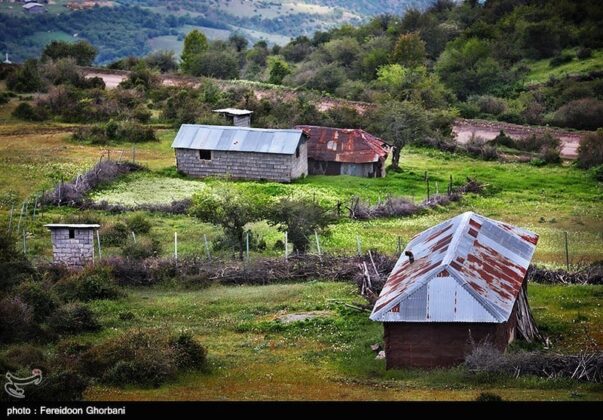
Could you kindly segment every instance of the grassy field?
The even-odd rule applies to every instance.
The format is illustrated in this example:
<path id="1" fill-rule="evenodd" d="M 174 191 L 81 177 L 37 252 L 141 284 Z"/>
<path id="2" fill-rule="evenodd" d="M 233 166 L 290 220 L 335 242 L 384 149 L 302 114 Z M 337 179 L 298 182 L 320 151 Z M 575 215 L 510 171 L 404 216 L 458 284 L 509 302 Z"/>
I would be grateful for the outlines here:
<path id="1" fill-rule="evenodd" d="M 599 71 L 603 70 L 603 50 L 594 50 L 591 58 L 580 60 L 576 57 L 571 61 L 556 67 L 550 67 L 550 59 L 546 59 L 535 61 L 524 62 L 531 69 L 526 77 L 527 84 L 538 84 L 547 82 L 552 77 L 561 78 L 569 75 L 584 74 L 593 71 Z M 564 52 L 575 55 L 576 50 L 568 50 Z"/>
<path id="2" fill-rule="evenodd" d="M 509 400 L 602 400 L 602 387 L 561 380 L 548 381 L 530 377 L 484 380 L 470 376 L 461 369 L 437 370 L 429 372 L 411 370 L 385 371 L 384 360 L 376 360 L 369 346 L 382 340 L 382 326 L 367 319 L 369 314 L 346 309 L 341 303 L 361 303 L 354 286 L 343 283 L 316 282 L 262 286 L 214 287 L 198 291 L 183 291 L 159 289 L 129 290 L 130 297 L 117 301 L 97 301 L 92 306 L 106 328 L 102 333 L 82 336 L 82 340 L 92 342 L 103 339 L 131 327 L 148 327 L 190 331 L 208 348 L 210 369 L 205 373 L 192 373 L 181 376 L 178 380 L 155 389 L 142 389 L 95 386 L 87 390 L 87 399 L 112 400 L 226 400 L 230 399 L 263 400 L 381 400 L 471 400 L 484 391 L 494 392 Z M 603 287 L 585 286 L 558 287 L 530 285 L 530 293 L 538 324 L 551 335 L 557 350 L 572 350 L 578 342 L 583 327 L 601 340 L 600 300 Z M 321 311 L 321 318 L 285 324 L 279 320 L 283 315 L 304 313 L 310 311 Z M 120 321 L 119 313 L 130 311 L 136 316 L 131 322 Z"/>
<path id="3" fill-rule="evenodd" d="M 559 266 L 565 262 L 563 232 L 568 231 L 571 262 L 575 264 L 603 259 L 603 197 L 601 184 L 596 182 L 591 173 L 568 166 L 536 167 L 524 164 L 487 162 L 427 149 L 406 148 L 402 155 L 402 173 L 389 173 L 385 179 L 370 179 L 342 176 L 338 177 L 312 176 L 291 184 L 264 182 L 229 182 L 229 188 L 241 189 L 266 196 L 273 200 L 287 196 L 313 198 L 329 208 L 341 200 L 345 208 L 353 194 L 374 202 L 389 195 L 409 197 L 418 202 L 426 197 L 425 170 L 431 179 L 431 191 L 444 191 L 451 174 L 457 186 L 471 176 L 488 185 L 484 195 L 469 194 L 459 203 L 435 209 L 411 218 L 362 221 L 344 220 L 331 228 L 330 235 L 321 238 L 321 246 L 328 251 L 352 253 L 356 251 L 356 236 L 361 238 L 363 249 L 371 248 L 390 253 L 396 252 L 398 235 L 405 242 L 416 233 L 463 211 L 470 210 L 531 229 L 541 236 L 535 257 L 537 263 Z M 0 205 L 5 217 L 13 202 L 19 206 L 23 200 L 51 187 L 62 178 L 68 179 L 92 165 L 109 151 L 114 158 L 131 156 L 131 145 L 125 143 L 106 146 L 96 146 L 72 142 L 65 127 L 28 125 L 8 121 L 0 130 Z M 175 173 L 173 152 L 170 145 L 175 133 L 171 130 L 161 131 L 159 142 L 136 145 L 136 158 L 150 170 L 132 175 L 91 194 L 92 199 L 132 205 L 146 203 L 166 203 L 210 190 L 225 180 L 186 180 Z M 174 231 L 180 232 L 180 250 L 183 255 L 204 252 L 203 234 L 215 239 L 220 234 L 216 229 L 187 216 L 168 216 L 148 214 L 154 226 L 153 233 L 163 244 L 166 253 L 171 252 Z M 63 208 L 46 210 L 42 216 L 27 226 L 31 234 L 31 249 L 49 256 L 50 246 L 43 224 L 57 219 L 73 211 Z M 253 231 L 265 238 L 269 249 L 282 236 L 263 222 L 252 226 Z M 102 220 L 111 221 L 115 216 L 98 213 Z"/>

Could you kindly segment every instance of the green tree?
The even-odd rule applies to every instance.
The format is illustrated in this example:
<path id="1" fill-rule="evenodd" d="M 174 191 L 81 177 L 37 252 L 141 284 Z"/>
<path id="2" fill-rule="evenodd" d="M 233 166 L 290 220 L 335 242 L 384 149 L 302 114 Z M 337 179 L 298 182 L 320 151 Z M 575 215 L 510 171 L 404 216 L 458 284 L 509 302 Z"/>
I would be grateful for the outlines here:
<path id="1" fill-rule="evenodd" d="M 269 56 L 269 83 L 280 85 L 285 77 L 291 73 L 288 63 L 281 58 L 277 56 Z"/>
<path id="2" fill-rule="evenodd" d="M 388 143 L 394 146 L 392 157 L 392 169 L 398 169 L 401 151 L 406 144 L 414 142 L 422 142 L 430 133 L 427 113 L 423 108 L 416 104 L 408 101 L 402 102 L 389 102 L 381 105 L 377 108 L 372 117 L 371 131 L 383 138 Z"/>
<path id="3" fill-rule="evenodd" d="M 426 57 L 425 43 L 421 38 L 418 33 L 414 32 L 415 33 L 401 34 L 396 43 L 392 56 L 393 61 L 406 67 L 414 67 L 423 65 L 425 61 Z"/>
<path id="4" fill-rule="evenodd" d="M 62 58 L 71 58 L 75 59 L 77 64 L 81 66 L 91 66 L 98 52 L 96 48 L 87 42 L 83 41 L 79 41 L 75 43 L 71 43 L 62 41 L 51 41 L 45 48 L 42 54 L 42 59 L 49 59 L 56 60 Z"/>
<path id="5" fill-rule="evenodd" d="M 181 66 L 183 71 L 187 73 L 192 73 L 192 69 L 193 63 L 198 61 L 199 56 L 208 49 L 208 42 L 206 37 L 200 30 L 193 30 L 185 36 L 183 50 L 181 56 Z"/>
<path id="6" fill-rule="evenodd" d="M 436 71 L 445 85 L 454 91 L 459 98 L 463 100 L 473 94 L 486 93 L 490 91 L 504 80 L 503 70 L 497 61 L 493 58 L 490 46 L 487 42 L 473 38 L 466 41 L 461 39 L 449 43 L 436 64 Z"/>
<path id="7" fill-rule="evenodd" d="M 6 82 L 8 88 L 13 91 L 26 93 L 27 92 L 36 92 L 45 89 L 44 83 L 41 77 L 40 72 L 39 65 L 37 60 L 27 60 L 23 65 L 8 75 Z"/>
<path id="8" fill-rule="evenodd" d="M 287 198 L 283 198 L 271 207 L 267 216 L 270 225 L 276 226 L 279 231 L 283 232 L 287 232 L 289 240 L 293 243 L 294 249 L 302 253 L 306 252 L 313 237 L 315 232 L 320 233 L 325 233 L 329 224 L 334 222 L 333 216 L 316 202 L 302 199 L 295 200 Z"/>
<path id="9" fill-rule="evenodd" d="M 205 52 L 193 57 L 190 61 L 188 72 L 192 75 L 197 76 L 204 76 L 222 79 L 236 79 L 239 75 L 239 64 L 237 58 L 232 50 L 209 50 Z"/>
<path id="10" fill-rule="evenodd" d="M 171 72 L 177 70 L 178 66 L 175 57 L 174 52 L 170 50 L 160 50 L 149 55 L 144 58 L 144 60 L 149 67 L 159 70 L 162 73 L 166 73 Z"/>
<path id="11" fill-rule="evenodd" d="M 206 222 L 221 226 L 223 229 L 225 236 L 237 246 L 240 259 L 243 259 L 243 251 L 245 247 L 245 226 L 264 218 L 263 210 L 265 205 L 257 196 L 250 193 L 242 192 L 236 192 L 229 188 L 225 187 L 223 188 L 218 188 L 214 194 L 210 194 L 204 193 L 195 195 L 193 203 L 192 214 L 202 220 Z"/>

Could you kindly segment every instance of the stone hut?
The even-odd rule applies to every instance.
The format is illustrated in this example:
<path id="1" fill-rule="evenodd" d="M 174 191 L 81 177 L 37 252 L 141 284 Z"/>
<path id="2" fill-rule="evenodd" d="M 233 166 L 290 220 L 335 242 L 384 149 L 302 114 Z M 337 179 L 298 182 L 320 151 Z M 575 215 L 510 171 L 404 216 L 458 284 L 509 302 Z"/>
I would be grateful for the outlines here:
<path id="1" fill-rule="evenodd" d="M 51 237 L 53 248 L 53 263 L 62 263 L 71 267 L 82 267 L 94 260 L 94 232 L 101 226 L 97 224 L 49 224 L 45 225 L 51 232 Z"/>
<path id="2" fill-rule="evenodd" d="M 417 367 L 422 368 L 448 367 L 462 362 L 475 345 L 487 341 L 501 351 L 505 350 L 517 333 L 525 338 L 526 325 L 533 322 L 527 301 L 525 277 L 538 240 L 538 234 L 470 212 L 466 212 L 439 224 L 417 235 L 410 241 L 386 282 L 372 311 L 370 319 L 384 323 L 384 346 L 387 368 Z"/>
<path id="3" fill-rule="evenodd" d="M 185 174 L 196 177 L 225 176 L 240 179 L 267 180 L 287 182 L 306 176 L 308 172 L 307 153 L 307 138 L 303 131 L 298 129 L 265 129 L 242 127 L 185 124 L 180 127 L 172 146 L 175 150 L 177 169 Z"/>

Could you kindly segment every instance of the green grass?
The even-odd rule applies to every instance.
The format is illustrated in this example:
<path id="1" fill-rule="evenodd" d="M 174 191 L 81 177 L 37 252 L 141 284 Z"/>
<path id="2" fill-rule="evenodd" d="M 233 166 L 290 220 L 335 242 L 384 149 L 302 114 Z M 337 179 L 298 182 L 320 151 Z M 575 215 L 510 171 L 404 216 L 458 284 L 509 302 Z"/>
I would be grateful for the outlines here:
<path id="1" fill-rule="evenodd" d="M 91 305 L 105 327 L 104 332 L 82 336 L 85 341 L 98 342 L 132 327 L 166 328 L 191 331 L 209 350 L 209 373 L 191 373 L 157 389 L 124 389 L 96 386 L 88 390 L 87 397 L 93 399 L 472 399 L 485 389 L 509 399 L 601 399 L 601 387 L 564 380 L 547 380 L 528 377 L 516 379 L 504 377 L 486 381 L 468 375 L 461 369 L 441 369 L 427 372 L 416 370 L 386 371 L 383 360 L 376 360 L 369 346 L 382 340 L 382 324 L 369 321 L 367 313 L 345 309 L 341 302 L 362 303 L 354 285 L 342 283 L 309 282 L 301 284 L 226 287 L 218 286 L 202 290 L 130 289 L 128 298 L 115 301 L 96 301 Z M 575 345 L 564 337 L 579 336 L 584 325 L 601 336 L 601 321 L 598 317 L 597 303 L 603 292 L 603 286 L 555 286 L 531 285 L 529 290 L 538 325 L 549 333 L 557 351 L 574 351 Z M 283 315 L 317 310 L 325 311 L 325 317 L 284 325 L 277 319 Z M 573 321 L 576 311 L 589 315 L 589 320 L 579 324 Z M 131 311 L 135 318 L 129 322 L 120 320 L 119 313 Z M 562 302 L 579 297 L 572 308 L 565 308 Z"/>
<path id="2" fill-rule="evenodd" d="M 572 61 L 556 67 L 550 67 L 550 59 L 546 59 L 535 61 L 528 61 L 522 62 L 530 68 L 530 70 L 526 77 L 527 84 L 538 84 L 547 82 L 552 77 L 560 78 L 569 75 L 574 75 L 587 73 L 593 71 L 599 71 L 603 70 L 603 50 L 595 50 L 591 58 L 580 60 L 575 57 Z M 576 49 L 563 51 L 566 53 L 570 53 L 575 56 Z"/>

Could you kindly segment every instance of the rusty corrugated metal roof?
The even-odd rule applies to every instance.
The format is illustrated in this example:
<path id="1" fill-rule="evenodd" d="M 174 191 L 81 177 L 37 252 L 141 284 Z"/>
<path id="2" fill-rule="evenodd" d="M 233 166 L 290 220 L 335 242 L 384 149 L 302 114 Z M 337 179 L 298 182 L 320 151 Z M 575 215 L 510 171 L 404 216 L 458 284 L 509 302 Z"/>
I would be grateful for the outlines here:
<path id="1" fill-rule="evenodd" d="M 466 212 L 426 230 L 413 238 L 398 261 L 382 290 L 371 315 L 371 320 L 388 322 L 507 322 L 513 308 L 538 240 L 538 234 L 470 212 Z M 404 254 L 408 251 L 413 254 L 414 263 Z"/>
<path id="2" fill-rule="evenodd" d="M 382 140 L 360 129 L 346 129 L 316 126 L 303 125 L 299 125 L 294 128 L 302 129 L 309 137 L 308 142 L 308 158 L 321 161 L 330 161 L 346 163 L 366 163 L 375 162 L 381 159 L 386 159 L 389 151 L 389 146 Z"/>

